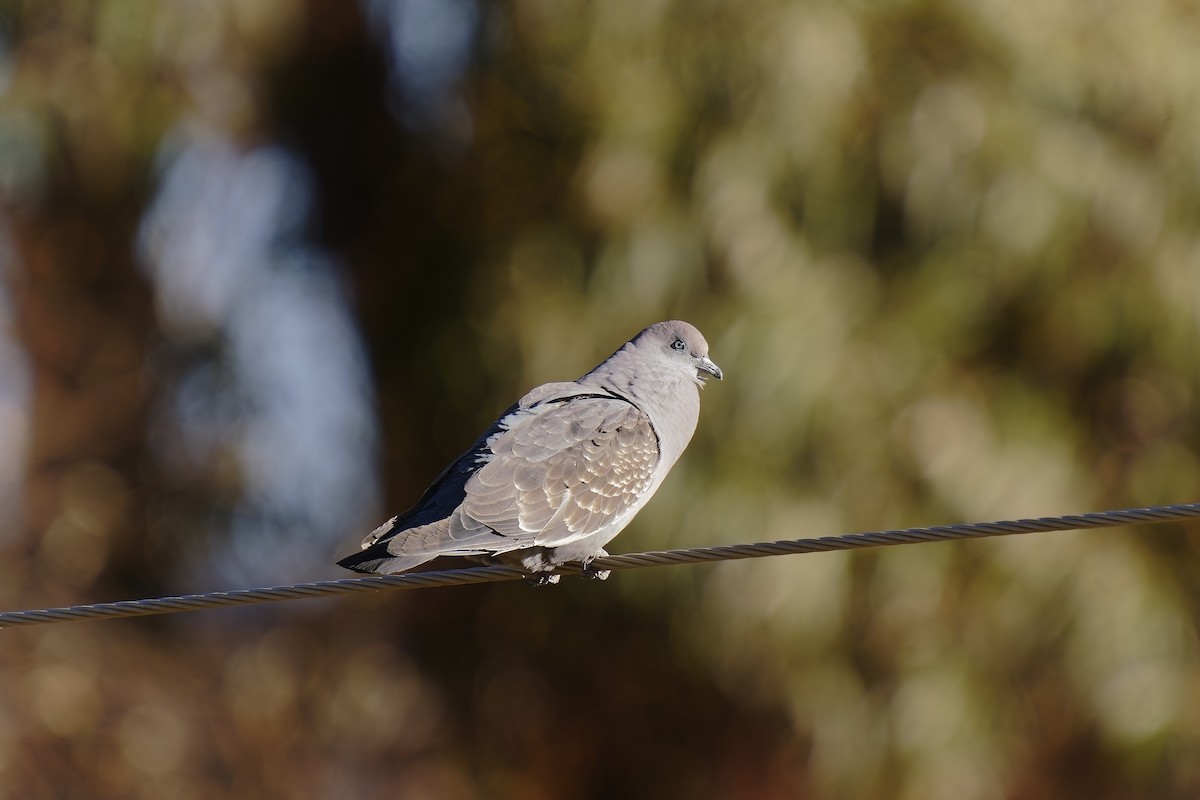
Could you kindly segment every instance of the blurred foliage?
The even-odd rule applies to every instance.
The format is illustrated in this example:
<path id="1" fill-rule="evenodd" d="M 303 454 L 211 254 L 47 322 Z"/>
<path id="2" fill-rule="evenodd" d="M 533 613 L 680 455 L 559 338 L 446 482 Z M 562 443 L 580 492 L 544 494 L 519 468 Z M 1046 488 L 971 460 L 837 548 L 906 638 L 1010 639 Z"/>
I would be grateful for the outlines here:
<path id="1" fill-rule="evenodd" d="M 358 510 L 379 520 L 401 509 L 494 415 L 533 384 L 580 375 L 645 323 L 680 316 L 702 327 L 728 380 L 705 391 L 700 431 L 668 482 L 615 547 L 626 550 L 823 535 L 862 529 L 1073 512 L 1197 500 L 1196 348 L 1200 294 L 1200 20 L 1188 4 L 904 0 L 840 4 L 806 0 L 512 0 L 483 4 L 374 1 L 302 0 L 174 2 L 11 0 L 0 5 L 0 180 L 5 322 L 21 358 L 0 353 L 0 381 L 29 393 L 0 391 L 0 433 L 22 457 L 19 508 L 0 511 L 0 601 L 13 609 L 176 592 L 212 554 L 240 553 L 251 566 L 295 562 L 286 542 L 237 539 L 227 511 L 252 490 L 236 449 L 222 445 L 184 477 L 162 456 L 182 446 L 159 421 L 185 358 L 221 365 L 220 337 L 176 342 L 156 274 L 139 263 L 138 238 L 175 151 L 209 139 L 234 152 L 280 146 L 312 177 L 299 237 L 336 263 L 374 377 L 386 508 Z M 0 650 L 0 797 L 491 797 L 1186 798 L 1200 794 L 1200 563 L 1193 526 L 1177 525 L 644 571 L 538 591 L 520 585 L 429 591 L 295 607 L 3 632 Z M 460 72 L 403 82 L 432 23 L 468 30 Z M 320 543 L 330 562 L 362 537 L 360 519 Z"/>

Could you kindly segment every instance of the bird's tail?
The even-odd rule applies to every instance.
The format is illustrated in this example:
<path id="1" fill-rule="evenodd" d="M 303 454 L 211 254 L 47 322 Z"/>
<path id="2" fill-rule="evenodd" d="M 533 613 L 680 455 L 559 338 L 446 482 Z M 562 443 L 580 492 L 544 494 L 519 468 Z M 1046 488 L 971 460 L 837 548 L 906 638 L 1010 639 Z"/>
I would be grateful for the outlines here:
<path id="1" fill-rule="evenodd" d="M 447 553 L 444 546 L 447 536 L 448 523 L 446 519 L 409 529 L 395 530 L 397 518 L 393 518 L 377 529 L 365 540 L 362 552 L 351 555 L 337 562 L 340 566 L 363 573 L 393 574 L 407 571 Z"/>
<path id="2" fill-rule="evenodd" d="M 395 574 L 410 570 L 435 558 L 439 554 L 417 554 L 395 555 L 387 551 L 387 542 L 385 541 L 338 561 L 338 565 L 362 573 L 385 574 Z"/>

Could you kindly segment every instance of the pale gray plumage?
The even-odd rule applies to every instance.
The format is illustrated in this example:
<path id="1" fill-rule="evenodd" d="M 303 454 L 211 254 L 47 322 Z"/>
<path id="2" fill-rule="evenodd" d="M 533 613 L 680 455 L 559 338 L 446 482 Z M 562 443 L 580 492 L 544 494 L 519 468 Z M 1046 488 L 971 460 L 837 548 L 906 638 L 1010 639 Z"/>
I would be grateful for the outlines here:
<path id="1" fill-rule="evenodd" d="M 697 423 L 702 376 L 724 377 L 708 356 L 708 344 L 697 329 L 683 321 L 668 321 L 649 326 L 578 381 L 544 384 L 527 393 L 439 476 L 414 507 L 377 528 L 363 541 L 363 551 L 340 561 L 339 565 L 362 572 L 389 574 L 405 571 L 440 556 L 466 556 L 487 562 L 516 564 L 534 575 L 574 560 L 589 564 L 649 500 L 690 441 Z"/>

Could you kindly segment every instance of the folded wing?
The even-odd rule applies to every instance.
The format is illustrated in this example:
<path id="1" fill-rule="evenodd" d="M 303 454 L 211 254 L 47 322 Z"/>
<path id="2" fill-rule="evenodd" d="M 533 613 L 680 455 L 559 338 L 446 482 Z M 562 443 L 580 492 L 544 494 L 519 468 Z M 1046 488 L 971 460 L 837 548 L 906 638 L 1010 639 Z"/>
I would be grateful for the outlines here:
<path id="1" fill-rule="evenodd" d="M 482 534 L 506 538 L 503 550 L 534 546 L 557 547 L 585 538 L 626 519 L 649 489 L 659 460 L 658 439 L 647 415 L 626 400 L 602 396 L 583 396 L 548 404 L 511 416 L 505 429 L 488 441 L 492 458 L 467 481 L 464 501 L 449 521 L 449 538 L 467 546 Z"/>

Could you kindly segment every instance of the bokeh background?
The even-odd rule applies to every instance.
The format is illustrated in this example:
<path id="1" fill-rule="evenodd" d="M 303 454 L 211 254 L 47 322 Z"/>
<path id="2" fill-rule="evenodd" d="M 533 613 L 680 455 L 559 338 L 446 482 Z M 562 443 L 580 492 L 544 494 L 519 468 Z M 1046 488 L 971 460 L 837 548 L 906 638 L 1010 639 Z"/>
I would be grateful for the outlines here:
<path id="1" fill-rule="evenodd" d="M 1197 340 L 1200 306 L 1200 16 L 1188 2 L 1053 0 L 95 0 L 6 0 L 0 17 L 0 608 L 16 609 L 327 579 L 368 530 L 406 505 L 494 416 L 533 384 L 579 376 L 646 323 L 677 316 L 700 325 L 728 379 L 705 389 L 699 433 L 662 491 L 614 545 L 619 552 L 1200 500 Z M 1193 798 L 1200 794 L 1200 529 L 1167 525 L 642 571 L 538 590 L 516 583 L 0 632 L 0 798 L 580 798 Z"/>

